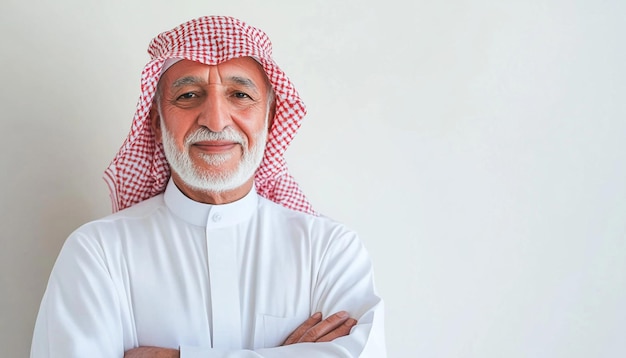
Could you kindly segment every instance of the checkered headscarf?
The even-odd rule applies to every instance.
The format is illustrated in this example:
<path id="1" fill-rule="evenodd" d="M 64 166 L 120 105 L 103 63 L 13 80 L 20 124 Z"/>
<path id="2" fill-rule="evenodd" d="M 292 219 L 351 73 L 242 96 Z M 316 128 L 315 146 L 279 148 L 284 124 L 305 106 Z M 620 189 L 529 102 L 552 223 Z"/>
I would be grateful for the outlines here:
<path id="1" fill-rule="evenodd" d="M 105 172 L 104 178 L 109 186 L 114 212 L 126 208 L 163 192 L 170 176 L 169 166 L 166 160 L 162 146 L 158 144 L 150 124 L 149 113 L 165 61 L 170 58 L 181 58 L 209 65 L 215 65 L 234 58 L 247 56 L 254 57 L 262 66 L 273 88 L 276 98 L 276 111 L 262 161 L 254 176 L 255 188 L 260 195 L 288 208 L 308 213 L 315 214 L 311 206 L 289 173 L 283 155 L 306 114 L 305 107 L 293 85 L 271 57 L 272 49 L 270 40 L 265 33 L 234 18 L 221 16 L 212 16 L 194 19 L 159 35 L 151 41 L 148 50 L 151 59 L 143 69 L 141 77 L 141 93 L 129 135 Z"/>

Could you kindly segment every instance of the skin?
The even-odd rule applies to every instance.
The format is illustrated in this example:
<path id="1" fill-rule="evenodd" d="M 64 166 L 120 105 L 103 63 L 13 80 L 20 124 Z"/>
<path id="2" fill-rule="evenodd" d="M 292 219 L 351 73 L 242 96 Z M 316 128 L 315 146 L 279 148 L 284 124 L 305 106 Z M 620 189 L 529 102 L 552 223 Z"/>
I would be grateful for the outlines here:
<path id="1" fill-rule="evenodd" d="M 179 151 L 184 149 L 184 138 L 202 126 L 218 133 L 228 126 L 233 128 L 247 138 L 249 149 L 255 144 L 255 134 L 264 129 L 266 119 L 268 112 L 270 120 L 274 117 L 273 101 L 269 98 L 272 94 L 268 80 L 261 66 L 253 59 L 245 57 L 227 61 L 220 64 L 211 66 L 185 60 L 177 62 L 164 73 L 160 81 L 158 104 L 161 108 L 160 115 L 156 104 L 151 107 L 151 122 L 158 141 L 162 140 L 162 122 L 175 139 Z M 282 345 L 287 345 L 306 342 L 326 342 L 348 334 L 357 321 L 349 317 L 348 312 L 340 311 L 323 319 L 320 312 L 315 313 L 291 333 Z M 203 143 L 189 148 L 189 155 L 197 166 L 207 171 L 232 171 L 240 161 L 243 150 L 240 144 L 226 143 Z M 253 176 L 241 186 L 229 191 L 218 193 L 201 190 L 189 186 L 172 170 L 173 181 L 184 194 L 195 201 L 212 204 L 222 204 L 235 201 L 243 197 L 251 190 L 253 183 Z M 180 358 L 180 352 L 176 349 L 140 346 L 125 352 L 125 358 Z M 200 159 L 200 153 L 211 154 L 229 153 L 233 156 L 224 164 L 217 166 L 210 165 Z"/>
<path id="2" fill-rule="evenodd" d="M 178 150 L 185 150 L 184 138 L 201 127 L 205 127 L 215 132 L 221 132 L 227 127 L 231 127 L 246 138 L 249 150 L 256 143 L 255 134 L 264 130 L 268 109 L 270 86 L 262 67 L 253 58 L 245 57 L 230 60 L 220 64 L 212 66 L 185 60 L 180 61 L 169 68 L 163 75 L 160 81 L 160 114 L 156 105 L 151 108 L 151 122 L 158 141 L 162 141 L 161 115 L 166 126 L 176 142 Z M 238 164 L 243 153 L 243 149 L 240 144 L 225 142 L 204 142 L 190 147 L 189 154 L 194 164 L 203 171 L 216 172 L 232 172 Z M 215 193 L 191 187 L 184 182 L 176 172 L 172 172 L 172 180 L 184 194 L 195 201 L 211 204 L 223 204 L 238 200 L 250 191 L 253 183 L 253 177 L 249 178 L 242 186 L 226 192 Z M 231 154 L 230 160 L 218 166 L 210 165 L 199 157 L 203 154 Z M 270 118 L 273 118 L 273 109 L 270 109 Z"/>
<path id="3" fill-rule="evenodd" d="M 305 342 L 327 342 L 339 337 L 349 334 L 351 329 L 358 322 L 354 319 L 349 317 L 348 313 L 344 311 L 340 311 L 322 320 L 322 314 L 318 312 L 309 318 L 290 335 L 282 345 L 287 345 Z"/>

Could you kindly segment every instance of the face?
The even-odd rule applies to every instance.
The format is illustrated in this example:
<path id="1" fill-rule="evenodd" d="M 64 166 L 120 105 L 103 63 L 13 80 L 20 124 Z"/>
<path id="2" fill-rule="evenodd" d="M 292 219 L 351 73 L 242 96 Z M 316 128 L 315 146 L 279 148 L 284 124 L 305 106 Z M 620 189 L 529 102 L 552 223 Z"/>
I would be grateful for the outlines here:
<path id="1" fill-rule="evenodd" d="M 166 156 L 171 168 L 174 181 L 189 196 L 195 199 L 193 194 L 212 193 L 223 193 L 251 186 L 254 173 L 263 156 L 270 118 L 273 118 L 271 87 L 261 66 L 253 58 L 243 57 L 212 66 L 185 60 L 177 62 L 164 73 L 159 83 L 158 97 L 151 113 L 153 127 L 158 139 L 162 140 Z"/>

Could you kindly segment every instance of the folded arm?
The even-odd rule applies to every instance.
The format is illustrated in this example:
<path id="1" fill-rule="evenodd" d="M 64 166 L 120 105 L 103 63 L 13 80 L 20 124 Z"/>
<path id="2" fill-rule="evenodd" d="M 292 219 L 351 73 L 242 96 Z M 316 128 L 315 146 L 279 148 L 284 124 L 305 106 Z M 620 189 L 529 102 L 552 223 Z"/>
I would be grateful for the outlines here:
<path id="1" fill-rule="evenodd" d="M 375 292 L 370 261 L 361 244 L 355 236 L 335 240 L 327 249 L 318 267 L 314 269 L 317 275 L 311 297 L 312 311 L 328 315 L 326 319 L 314 315 L 303 323 L 284 339 L 282 346 L 259 348 L 254 350 L 218 348 L 184 345 L 162 349 L 143 347 L 134 351 L 130 348 L 140 346 L 132 320 L 122 319 L 133 315 L 126 306 L 120 305 L 118 288 L 113 282 L 102 249 L 93 241 L 74 237 L 66 243 L 55 265 L 39 314 L 33 338 L 31 358 L 42 358 L 51 356 L 104 358 L 123 357 L 140 357 L 142 353 L 154 357 L 179 356 L 183 358 L 217 358 L 221 357 L 238 358 L 275 358 L 296 357 L 300 358 L 347 357 L 385 357 L 382 302 Z M 346 310 L 356 322 L 349 318 L 330 315 Z"/>
<path id="2" fill-rule="evenodd" d="M 356 324 L 356 320 L 350 318 L 347 312 L 341 311 L 322 320 L 322 314 L 318 312 L 313 315 L 295 330 L 287 339 L 282 346 L 298 343 L 313 342 L 327 342 L 339 337 L 344 336 L 349 334 L 352 327 Z M 125 353 L 125 358 L 180 358 L 180 350 L 157 347 L 146 347 L 142 346 L 130 350 Z"/>

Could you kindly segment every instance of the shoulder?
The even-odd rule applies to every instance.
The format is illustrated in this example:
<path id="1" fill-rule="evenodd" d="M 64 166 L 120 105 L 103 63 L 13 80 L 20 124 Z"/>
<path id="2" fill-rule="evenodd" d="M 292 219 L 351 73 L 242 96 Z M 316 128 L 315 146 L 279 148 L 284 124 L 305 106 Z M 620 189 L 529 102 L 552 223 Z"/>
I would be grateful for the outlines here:
<path id="1" fill-rule="evenodd" d="M 324 215 L 314 215 L 291 209 L 276 203 L 261 196 L 259 196 L 259 209 L 261 214 L 267 215 L 271 215 L 271 217 L 278 219 L 286 220 L 293 223 L 300 223 L 310 225 L 325 227 L 335 227 L 350 230 L 346 225 Z"/>
<path id="2" fill-rule="evenodd" d="M 144 219 L 153 215 L 165 205 L 162 194 L 156 196 L 138 203 L 132 206 L 114 213 L 84 224 L 83 227 L 87 227 L 102 224 L 128 221 Z"/>
<path id="3" fill-rule="evenodd" d="M 290 209 L 261 197 L 259 203 L 259 214 L 262 220 L 276 232 L 288 232 L 290 237 L 293 239 L 299 238 L 309 240 L 318 244 L 324 245 L 359 244 L 359 240 L 357 232 L 347 225 L 327 216 L 319 215 L 314 215 Z"/>
<path id="4" fill-rule="evenodd" d="M 72 232 L 68 238 L 66 244 L 76 241 L 80 242 L 93 241 L 110 244 L 126 230 L 130 228 L 147 226 L 148 223 L 158 219 L 159 213 L 163 213 L 165 207 L 162 194 L 143 201 L 120 211 L 86 223 L 82 225 Z"/>
<path id="5" fill-rule="evenodd" d="M 132 206 L 94 221 L 91 223 L 106 222 L 110 222 L 141 219 L 152 215 L 161 208 L 165 206 L 162 193 L 149 199 L 147 199 Z"/>

